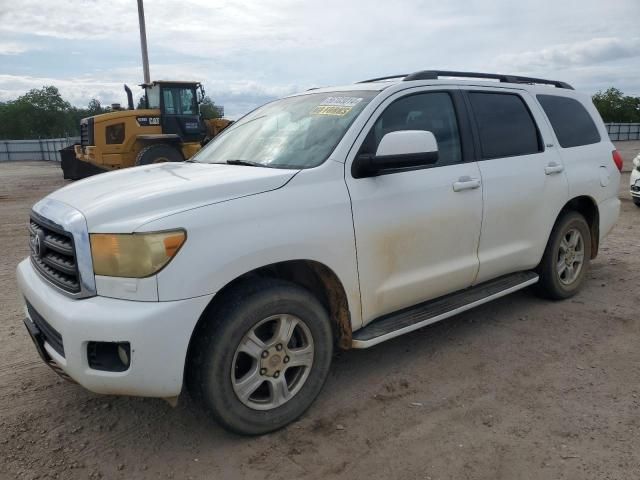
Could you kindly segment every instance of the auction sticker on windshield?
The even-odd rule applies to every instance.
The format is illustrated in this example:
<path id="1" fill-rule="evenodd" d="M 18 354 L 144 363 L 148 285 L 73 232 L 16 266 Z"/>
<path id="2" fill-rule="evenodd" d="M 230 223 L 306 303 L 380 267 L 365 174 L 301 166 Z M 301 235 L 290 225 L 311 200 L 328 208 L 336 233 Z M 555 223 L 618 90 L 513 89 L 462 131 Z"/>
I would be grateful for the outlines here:
<path id="1" fill-rule="evenodd" d="M 343 116 L 350 112 L 354 106 L 361 102 L 364 98 L 356 97 L 335 97 L 329 97 L 325 99 L 311 111 L 311 115 L 324 115 Z"/>

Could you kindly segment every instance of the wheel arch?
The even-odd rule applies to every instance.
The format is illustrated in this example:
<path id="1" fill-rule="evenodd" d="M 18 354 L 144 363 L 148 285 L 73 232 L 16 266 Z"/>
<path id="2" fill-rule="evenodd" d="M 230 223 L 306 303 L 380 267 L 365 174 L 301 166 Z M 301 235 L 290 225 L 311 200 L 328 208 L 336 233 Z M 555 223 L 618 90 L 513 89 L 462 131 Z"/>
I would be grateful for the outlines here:
<path id="1" fill-rule="evenodd" d="M 274 278 L 288 281 L 309 290 L 325 307 L 329 313 L 334 337 L 338 346 L 342 349 L 347 349 L 351 348 L 352 333 L 351 316 L 346 292 L 341 281 L 332 269 L 317 261 L 300 259 L 279 262 L 256 268 L 237 277 L 229 282 L 216 293 L 203 312 L 192 332 L 187 351 L 185 365 L 186 369 L 192 353 L 193 344 L 206 323 L 208 315 L 219 303 L 224 301 L 226 294 L 241 284 L 251 281 L 256 278 Z"/>
<path id="2" fill-rule="evenodd" d="M 566 203 L 558 214 L 557 219 L 561 218 L 564 213 L 568 211 L 574 211 L 580 213 L 585 219 L 589 226 L 591 237 L 591 253 L 590 258 L 593 259 L 597 256 L 599 248 L 600 215 L 597 203 L 592 197 L 585 195 L 581 195 L 573 198 Z"/>
<path id="3" fill-rule="evenodd" d="M 172 149 L 181 156 L 183 161 L 185 158 L 181 146 L 180 140 L 172 138 L 165 139 L 161 138 L 139 138 L 136 143 L 134 163 L 137 165 L 141 157 L 149 150 L 154 147 L 160 146 L 164 146 Z"/>

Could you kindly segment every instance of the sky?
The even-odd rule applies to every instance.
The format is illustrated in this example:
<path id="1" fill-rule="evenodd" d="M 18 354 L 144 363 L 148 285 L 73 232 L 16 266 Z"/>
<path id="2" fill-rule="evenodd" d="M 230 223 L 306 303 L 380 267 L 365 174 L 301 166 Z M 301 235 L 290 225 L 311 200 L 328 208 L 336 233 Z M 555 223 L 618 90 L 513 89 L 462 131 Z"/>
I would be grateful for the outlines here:
<path id="1" fill-rule="evenodd" d="M 629 95 L 640 96 L 640 0 L 384 0 L 145 0 L 145 11 L 152 80 L 200 80 L 215 103 L 224 106 L 227 117 L 235 118 L 272 99 L 313 87 L 346 84 L 373 77 L 431 69 L 474 71 L 528 75 L 565 81 L 590 94 L 613 85 Z M 137 98 L 142 92 L 137 86 L 143 81 L 136 0 L 0 0 L 0 101 L 13 99 L 30 89 L 52 84 L 59 88 L 64 98 L 77 106 L 84 106 L 95 97 L 103 104 L 127 103 L 123 83 L 129 84 Z"/>

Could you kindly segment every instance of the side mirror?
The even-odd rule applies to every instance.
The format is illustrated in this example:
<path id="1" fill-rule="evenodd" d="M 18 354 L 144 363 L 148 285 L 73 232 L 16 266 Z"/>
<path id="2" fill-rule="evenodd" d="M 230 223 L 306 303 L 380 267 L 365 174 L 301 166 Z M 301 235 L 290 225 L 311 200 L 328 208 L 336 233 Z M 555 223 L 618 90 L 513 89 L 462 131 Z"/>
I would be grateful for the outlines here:
<path id="1" fill-rule="evenodd" d="M 404 130 L 387 133 L 382 139 L 375 155 L 358 155 L 354 161 L 352 172 L 355 178 L 375 176 L 386 170 L 400 169 L 404 168 L 426 166 L 436 163 L 438 159 L 438 148 L 436 139 L 432 132 L 420 130 Z"/>

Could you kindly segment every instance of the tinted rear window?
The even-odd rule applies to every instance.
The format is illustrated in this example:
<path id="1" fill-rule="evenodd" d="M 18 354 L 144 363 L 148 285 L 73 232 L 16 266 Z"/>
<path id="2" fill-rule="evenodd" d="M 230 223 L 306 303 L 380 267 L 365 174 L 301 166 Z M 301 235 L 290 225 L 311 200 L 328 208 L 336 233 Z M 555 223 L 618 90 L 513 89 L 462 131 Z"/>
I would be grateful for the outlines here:
<path id="1" fill-rule="evenodd" d="M 550 121 L 560 144 L 563 148 L 567 148 L 597 143 L 601 140 L 600 135 L 590 115 L 580 102 L 572 98 L 550 95 L 537 95 L 537 98 Z"/>
<path id="2" fill-rule="evenodd" d="M 537 127 L 526 105 L 519 95 L 511 94 L 476 92 L 471 92 L 469 96 L 479 132 L 483 159 L 532 154 L 542 151 Z"/>

